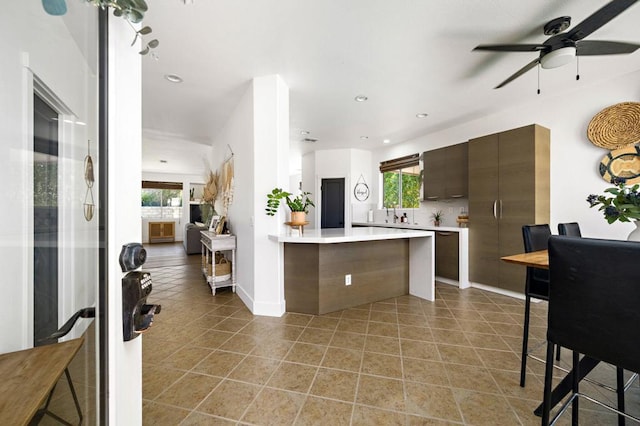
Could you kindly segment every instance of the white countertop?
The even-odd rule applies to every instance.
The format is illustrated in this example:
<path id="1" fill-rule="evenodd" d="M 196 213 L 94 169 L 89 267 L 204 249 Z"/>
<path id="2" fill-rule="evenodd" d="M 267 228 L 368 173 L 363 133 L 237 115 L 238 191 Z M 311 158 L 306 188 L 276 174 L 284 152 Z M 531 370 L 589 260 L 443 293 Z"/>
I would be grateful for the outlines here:
<path id="1" fill-rule="evenodd" d="M 303 236 L 275 235 L 269 235 L 269 238 L 274 241 L 292 243 L 337 243 L 367 241 L 410 238 L 434 237 L 434 232 L 412 229 L 393 229 L 378 227 L 354 227 L 352 228 L 312 229 L 305 229 Z"/>
<path id="2" fill-rule="evenodd" d="M 400 223 L 369 222 L 352 222 L 353 226 L 394 228 L 401 229 L 422 230 L 440 232 L 455 232 L 464 233 L 468 232 L 468 228 L 453 227 L 439 226 L 438 227 L 432 226 L 419 225 Z"/>

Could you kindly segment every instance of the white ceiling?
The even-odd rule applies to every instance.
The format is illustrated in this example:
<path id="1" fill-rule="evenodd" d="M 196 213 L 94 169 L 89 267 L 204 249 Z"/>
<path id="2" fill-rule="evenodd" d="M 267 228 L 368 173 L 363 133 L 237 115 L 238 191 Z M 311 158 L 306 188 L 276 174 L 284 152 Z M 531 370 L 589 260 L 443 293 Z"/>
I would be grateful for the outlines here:
<path id="1" fill-rule="evenodd" d="M 348 147 L 370 149 L 380 148 L 384 139 L 398 143 L 522 103 L 537 101 L 544 105 L 545 96 L 575 89 L 611 77 L 640 69 L 640 50 L 628 55 L 585 57 L 580 58 L 580 80 L 576 81 L 575 63 L 560 68 L 540 71 L 541 95 L 536 94 L 538 75 L 536 68 L 501 89 L 492 88 L 536 57 L 537 53 L 471 52 L 479 44 L 512 43 L 536 43 L 547 40 L 541 29 L 548 20 L 565 15 L 572 16 L 572 28 L 608 2 L 601 0 L 197 0 L 187 6 L 180 0 L 148 0 L 149 8 L 144 22 L 153 28 L 152 36 L 159 39 L 158 61 L 149 56 L 143 58 L 143 126 L 146 135 L 165 134 L 164 140 L 175 140 L 175 148 L 184 152 L 186 141 L 209 144 L 231 113 L 253 77 L 280 73 L 290 90 L 290 133 L 292 152 Z M 636 4 L 589 36 L 586 40 L 615 40 L 640 43 L 640 6 Z M 177 74 L 185 80 L 180 84 L 169 83 L 162 77 L 166 74 Z M 317 143 L 301 143 L 301 130 L 307 130 Z M 356 103 L 353 98 L 361 93 L 369 97 L 368 102 Z M 144 156 L 156 155 L 152 144 L 147 142 Z M 428 118 L 418 119 L 416 113 L 429 113 Z"/>

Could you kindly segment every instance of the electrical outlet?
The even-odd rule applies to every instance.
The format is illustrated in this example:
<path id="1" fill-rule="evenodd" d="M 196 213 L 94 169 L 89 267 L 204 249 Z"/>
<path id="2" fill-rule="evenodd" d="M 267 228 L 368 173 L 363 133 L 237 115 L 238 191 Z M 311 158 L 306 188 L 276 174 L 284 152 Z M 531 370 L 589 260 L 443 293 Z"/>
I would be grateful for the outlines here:
<path id="1" fill-rule="evenodd" d="M 351 285 L 351 274 L 346 274 L 345 277 L 345 285 L 347 286 Z"/>

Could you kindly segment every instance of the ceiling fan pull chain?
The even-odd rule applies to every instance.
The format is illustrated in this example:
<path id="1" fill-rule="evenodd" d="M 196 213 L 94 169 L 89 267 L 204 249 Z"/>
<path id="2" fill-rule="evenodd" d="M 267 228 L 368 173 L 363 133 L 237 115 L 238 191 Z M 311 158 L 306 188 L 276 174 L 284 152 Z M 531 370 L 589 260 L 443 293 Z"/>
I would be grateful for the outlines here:
<path id="1" fill-rule="evenodd" d="M 540 88 L 540 67 L 541 67 L 540 63 L 538 63 L 537 70 L 537 93 L 538 95 L 541 93 Z"/>
<path id="2" fill-rule="evenodd" d="M 576 56 L 576 80 L 578 80 L 580 79 L 579 70 L 579 56 Z"/>

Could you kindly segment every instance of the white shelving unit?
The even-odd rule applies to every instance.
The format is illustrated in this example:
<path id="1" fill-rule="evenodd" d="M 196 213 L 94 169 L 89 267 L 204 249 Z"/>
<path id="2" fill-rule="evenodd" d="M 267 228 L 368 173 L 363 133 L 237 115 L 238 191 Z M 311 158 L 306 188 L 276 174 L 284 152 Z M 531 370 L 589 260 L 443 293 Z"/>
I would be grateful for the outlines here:
<path id="1" fill-rule="evenodd" d="M 209 231 L 201 231 L 202 257 L 202 271 L 212 291 L 212 295 L 215 295 L 217 288 L 227 287 L 231 286 L 234 293 L 236 285 L 236 259 L 235 255 L 236 245 L 236 235 L 217 235 L 213 232 Z M 215 280 L 215 251 L 231 251 L 231 276 L 229 280 L 219 281 Z"/>

